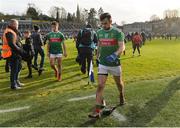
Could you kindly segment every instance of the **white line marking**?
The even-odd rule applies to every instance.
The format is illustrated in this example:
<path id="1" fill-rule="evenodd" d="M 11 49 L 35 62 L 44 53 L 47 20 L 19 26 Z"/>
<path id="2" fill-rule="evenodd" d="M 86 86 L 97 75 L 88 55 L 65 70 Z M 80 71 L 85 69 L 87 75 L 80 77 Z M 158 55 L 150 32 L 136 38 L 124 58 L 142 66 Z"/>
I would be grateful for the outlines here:
<path id="1" fill-rule="evenodd" d="M 10 109 L 0 110 L 0 114 L 3 113 L 11 112 L 18 111 L 26 109 L 29 109 L 31 107 L 29 106 L 26 106 L 17 108 Z"/>
<path id="2" fill-rule="evenodd" d="M 112 114 L 112 115 L 116 120 L 121 121 L 126 121 L 126 118 L 116 110 L 114 110 Z M 78 101 L 87 99 L 94 98 L 97 96 L 95 95 L 89 95 L 91 96 L 80 97 L 72 98 L 68 100 L 69 102 L 74 101 Z"/>
<path id="3" fill-rule="evenodd" d="M 88 99 L 97 97 L 95 96 L 97 95 L 91 95 L 89 96 L 81 97 L 73 98 L 68 100 L 69 102 L 72 101 L 76 101 Z"/>
<path id="4" fill-rule="evenodd" d="M 112 114 L 113 117 L 119 121 L 126 121 L 126 118 L 122 115 L 120 113 L 119 114 L 117 110 L 114 110 L 114 112 Z"/>

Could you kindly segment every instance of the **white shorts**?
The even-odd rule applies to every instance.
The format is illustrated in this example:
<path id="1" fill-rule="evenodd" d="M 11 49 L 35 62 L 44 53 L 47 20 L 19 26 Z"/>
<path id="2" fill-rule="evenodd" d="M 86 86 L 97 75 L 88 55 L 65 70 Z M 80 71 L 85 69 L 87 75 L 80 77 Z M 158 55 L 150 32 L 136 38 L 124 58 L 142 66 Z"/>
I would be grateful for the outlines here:
<path id="1" fill-rule="evenodd" d="M 62 54 L 50 54 L 50 58 L 61 58 L 62 56 Z"/>
<path id="2" fill-rule="evenodd" d="M 114 76 L 121 76 L 121 70 L 122 72 L 121 67 L 122 66 L 109 67 L 111 66 L 106 66 L 99 64 L 98 71 L 98 75 L 106 75 L 110 74 Z"/>

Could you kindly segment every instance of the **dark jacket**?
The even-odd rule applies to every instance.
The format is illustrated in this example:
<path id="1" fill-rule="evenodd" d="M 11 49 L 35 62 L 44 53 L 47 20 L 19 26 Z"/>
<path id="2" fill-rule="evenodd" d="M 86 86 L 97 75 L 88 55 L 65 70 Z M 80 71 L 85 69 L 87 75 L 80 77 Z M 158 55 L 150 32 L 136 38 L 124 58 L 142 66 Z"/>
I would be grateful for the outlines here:
<path id="1" fill-rule="evenodd" d="M 92 37 L 93 35 L 93 39 L 91 44 L 92 45 L 86 46 L 82 44 L 81 43 L 81 39 L 83 38 L 82 35 L 83 29 L 79 31 L 78 36 L 77 34 L 76 48 L 81 48 L 79 47 L 85 48 L 89 48 L 94 49 L 95 47 L 96 46 L 97 46 L 98 41 L 96 33 L 93 29 L 89 28 L 83 28 L 86 29 L 90 29 L 92 34 L 93 34 Z"/>
<path id="2" fill-rule="evenodd" d="M 25 41 L 25 44 L 23 44 L 23 49 L 25 52 L 23 56 L 23 60 L 25 60 L 25 61 L 33 58 L 33 57 L 35 53 L 34 54 L 34 49 L 33 45 L 32 40 L 31 38 L 27 38 Z"/>
<path id="3" fill-rule="evenodd" d="M 42 35 L 40 33 L 36 32 L 34 32 L 31 36 L 31 37 L 33 41 L 33 45 L 34 49 L 38 49 L 42 47 L 40 46 L 43 46 Z"/>

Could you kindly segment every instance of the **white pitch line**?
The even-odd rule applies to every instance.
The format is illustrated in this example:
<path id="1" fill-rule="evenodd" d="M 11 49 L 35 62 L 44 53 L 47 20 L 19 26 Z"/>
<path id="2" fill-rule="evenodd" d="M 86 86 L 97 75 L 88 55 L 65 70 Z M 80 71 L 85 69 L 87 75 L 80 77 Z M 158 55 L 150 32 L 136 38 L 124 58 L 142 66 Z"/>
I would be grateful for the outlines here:
<path id="1" fill-rule="evenodd" d="M 119 111 L 115 110 L 114 111 L 112 114 L 113 117 L 119 121 L 126 121 L 126 118 L 121 114 L 117 112 Z"/>
<path id="2" fill-rule="evenodd" d="M 119 121 L 126 121 L 126 118 L 122 115 L 116 110 L 114 110 L 112 114 L 113 117 Z M 68 100 L 69 102 L 74 101 L 78 101 L 87 99 L 94 98 L 97 96 L 95 95 L 89 95 L 91 96 L 80 97 L 72 98 Z"/>
<path id="3" fill-rule="evenodd" d="M 29 109 L 31 107 L 29 106 L 23 106 L 25 107 L 14 108 L 10 109 L 0 110 L 0 115 L 2 113 L 13 112 L 22 110 Z"/>
<path id="4" fill-rule="evenodd" d="M 81 97 L 73 98 L 68 100 L 69 102 L 74 101 L 85 100 L 86 99 L 95 98 L 97 96 L 95 95 L 91 95 L 89 96 Z"/>

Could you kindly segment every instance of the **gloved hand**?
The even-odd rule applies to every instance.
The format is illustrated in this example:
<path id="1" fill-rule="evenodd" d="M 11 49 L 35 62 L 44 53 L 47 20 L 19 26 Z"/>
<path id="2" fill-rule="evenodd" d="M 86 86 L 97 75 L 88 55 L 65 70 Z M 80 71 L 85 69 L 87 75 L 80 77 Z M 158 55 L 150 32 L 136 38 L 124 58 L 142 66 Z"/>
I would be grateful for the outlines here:
<path id="1" fill-rule="evenodd" d="M 106 57 L 106 59 L 107 61 L 113 63 L 111 62 L 115 62 L 118 58 L 118 56 L 114 53 Z"/>

